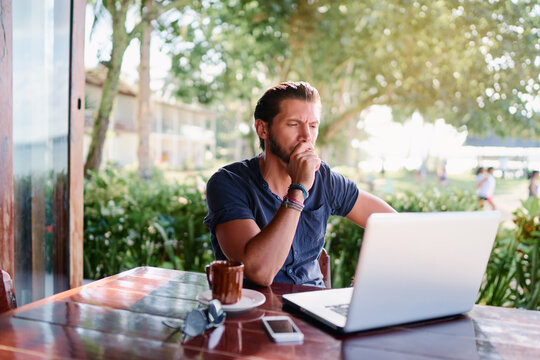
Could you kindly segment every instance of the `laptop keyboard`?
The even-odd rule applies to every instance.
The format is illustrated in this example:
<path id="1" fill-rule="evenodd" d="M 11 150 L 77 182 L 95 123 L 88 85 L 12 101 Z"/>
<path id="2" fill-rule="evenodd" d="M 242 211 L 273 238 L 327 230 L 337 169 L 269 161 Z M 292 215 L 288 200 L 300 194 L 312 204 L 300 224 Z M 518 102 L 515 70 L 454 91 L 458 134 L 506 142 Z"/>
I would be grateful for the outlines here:
<path id="1" fill-rule="evenodd" d="M 349 303 L 347 303 L 345 304 L 330 305 L 325 307 L 328 308 L 333 311 L 346 317 L 348 313 L 349 305 Z"/>

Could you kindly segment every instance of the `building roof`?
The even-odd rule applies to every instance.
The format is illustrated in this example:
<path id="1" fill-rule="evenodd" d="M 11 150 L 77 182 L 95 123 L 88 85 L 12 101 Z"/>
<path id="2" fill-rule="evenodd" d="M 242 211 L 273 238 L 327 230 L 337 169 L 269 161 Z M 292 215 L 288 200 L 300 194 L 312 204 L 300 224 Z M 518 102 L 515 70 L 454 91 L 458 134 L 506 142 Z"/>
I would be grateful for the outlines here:
<path id="1" fill-rule="evenodd" d="M 464 146 L 473 146 L 496 147 L 520 147 L 525 148 L 540 147 L 540 140 L 519 139 L 515 139 L 508 137 L 502 138 L 495 135 L 482 138 L 472 137 L 467 137 Z"/>
<path id="2" fill-rule="evenodd" d="M 206 114 L 212 116 L 217 115 L 212 111 L 196 105 L 179 103 L 174 100 L 169 100 L 158 97 L 154 94 L 152 94 L 152 98 L 155 103 L 157 103 L 176 108 L 181 108 L 189 111 Z M 107 73 L 107 68 L 102 65 L 98 65 L 98 66 L 90 69 L 86 69 L 86 83 L 97 86 L 101 88 L 105 80 Z M 118 92 L 124 95 L 136 97 L 138 94 L 138 89 L 134 86 L 128 84 L 120 78 L 118 86 Z"/>
<path id="3" fill-rule="evenodd" d="M 86 69 L 86 83 L 102 87 L 106 77 L 107 73 L 107 68 L 102 65 L 98 65 L 98 66 L 90 69 Z M 132 96 L 137 96 L 137 92 L 135 88 L 120 79 L 118 86 L 118 92 L 125 95 Z"/>

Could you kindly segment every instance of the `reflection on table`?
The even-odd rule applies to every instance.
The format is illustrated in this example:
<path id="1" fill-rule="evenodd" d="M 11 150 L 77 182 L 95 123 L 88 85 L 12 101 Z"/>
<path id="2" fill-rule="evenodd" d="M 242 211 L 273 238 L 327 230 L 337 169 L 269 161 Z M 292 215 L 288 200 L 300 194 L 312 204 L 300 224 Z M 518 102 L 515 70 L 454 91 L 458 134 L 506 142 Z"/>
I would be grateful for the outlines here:
<path id="1" fill-rule="evenodd" d="M 298 313 L 288 313 L 283 310 L 281 295 L 285 293 L 315 290 L 310 287 L 277 283 L 270 287 L 253 289 L 264 294 L 267 300 L 262 306 L 244 312 L 228 314 L 225 324 L 182 343 L 182 333 L 164 325 L 163 321 L 180 324 L 187 313 L 200 305 L 195 301 L 197 294 L 208 289 L 205 274 L 147 267 L 139 267 L 39 301 L 0 316 L 0 358 L 88 358 L 125 359 L 190 358 L 231 359 L 235 358 L 344 359 L 526 359 L 540 358 L 540 312 L 477 306 L 467 315 L 346 335 L 339 335 Z M 262 316 L 290 315 L 304 334 L 304 343 L 292 345 L 275 344 L 266 334 L 261 321 Z"/>

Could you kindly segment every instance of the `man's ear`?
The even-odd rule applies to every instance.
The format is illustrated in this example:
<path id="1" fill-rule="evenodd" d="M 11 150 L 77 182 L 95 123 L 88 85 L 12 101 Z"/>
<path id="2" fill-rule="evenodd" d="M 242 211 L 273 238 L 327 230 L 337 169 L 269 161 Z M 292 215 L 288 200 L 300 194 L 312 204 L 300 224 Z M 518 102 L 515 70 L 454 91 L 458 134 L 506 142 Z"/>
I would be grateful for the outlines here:
<path id="1" fill-rule="evenodd" d="M 268 123 L 264 121 L 261 119 L 256 119 L 255 122 L 255 129 L 260 139 L 266 140 L 268 137 Z"/>

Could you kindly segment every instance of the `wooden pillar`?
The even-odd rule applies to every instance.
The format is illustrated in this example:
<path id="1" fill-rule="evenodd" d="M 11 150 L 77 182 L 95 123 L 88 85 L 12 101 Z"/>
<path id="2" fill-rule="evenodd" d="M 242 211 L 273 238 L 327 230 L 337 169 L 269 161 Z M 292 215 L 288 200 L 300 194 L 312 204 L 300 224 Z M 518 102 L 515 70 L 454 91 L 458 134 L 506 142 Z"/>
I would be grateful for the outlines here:
<path id="1" fill-rule="evenodd" d="M 0 0 L 0 268 L 8 272 L 14 280 L 14 273 L 13 202 L 13 177 L 12 154 L 12 64 L 12 0 Z"/>
<path id="2" fill-rule="evenodd" d="M 70 213 L 69 220 L 70 242 L 70 288 L 82 286 L 83 276 L 83 177 L 84 168 L 83 149 L 84 123 L 84 97 L 85 79 L 84 56 L 85 14 L 86 0 L 72 0 L 71 50 L 70 99 L 70 117 L 69 140 L 70 144 L 69 157 L 69 199 Z"/>

